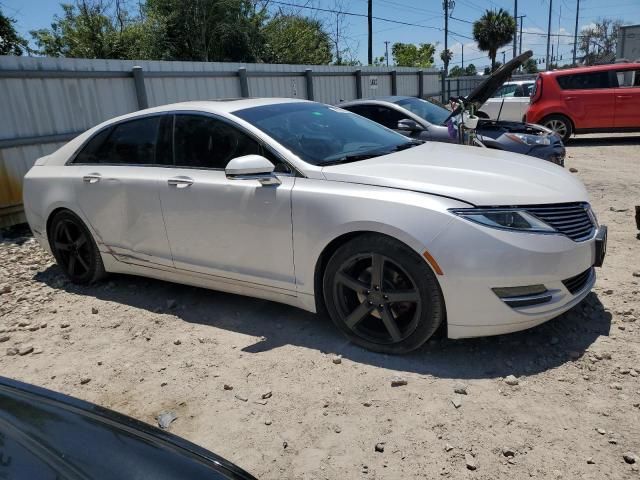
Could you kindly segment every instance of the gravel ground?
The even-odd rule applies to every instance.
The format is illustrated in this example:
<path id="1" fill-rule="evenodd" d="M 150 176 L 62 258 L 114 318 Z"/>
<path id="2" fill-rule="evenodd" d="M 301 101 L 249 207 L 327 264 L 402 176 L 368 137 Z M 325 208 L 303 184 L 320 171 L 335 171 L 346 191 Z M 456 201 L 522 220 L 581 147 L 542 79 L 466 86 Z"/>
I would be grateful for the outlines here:
<path id="1" fill-rule="evenodd" d="M 418 352 L 398 358 L 366 352 L 347 343 L 326 319 L 279 304 L 128 276 L 112 276 L 107 282 L 85 289 L 67 283 L 54 262 L 27 235 L 6 231 L 0 249 L 0 374 L 83 398 L 156 425 L 159 413 L 171 410 L 177 417 L 168 429 L 227 458 L 261 478 L 342 479 L 365 478 L 468 478 L 615 479 L 640 478 L 640 241 L 634 220 L 633 206 L 640 203 L 640 136 L 583 137 L 569 144 L 567 166 L 586 183 L 600 221 L 609 225 L 609 252 L 594 292 L 573 310 L 535 329 L 505 336 L 458 341 L 434 340 Z M 405 385 L 392 387 L 395 378 L 407 381 Z"/>

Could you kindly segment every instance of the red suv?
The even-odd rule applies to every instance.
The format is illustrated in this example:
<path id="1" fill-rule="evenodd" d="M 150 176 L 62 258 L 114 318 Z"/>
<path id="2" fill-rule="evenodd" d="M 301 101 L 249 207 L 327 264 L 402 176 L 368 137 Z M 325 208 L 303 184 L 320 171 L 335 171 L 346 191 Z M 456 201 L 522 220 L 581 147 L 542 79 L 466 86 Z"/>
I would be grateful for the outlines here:
<path id="1" fill-rule="evenodd" d="M 565 142 L 574 133 L 640 131 L 640 63 L 621 63 L 615 64 L 545 72 L 538 75 L 526 115 L 526 122 L 543 125 L 555 131 Z"/>

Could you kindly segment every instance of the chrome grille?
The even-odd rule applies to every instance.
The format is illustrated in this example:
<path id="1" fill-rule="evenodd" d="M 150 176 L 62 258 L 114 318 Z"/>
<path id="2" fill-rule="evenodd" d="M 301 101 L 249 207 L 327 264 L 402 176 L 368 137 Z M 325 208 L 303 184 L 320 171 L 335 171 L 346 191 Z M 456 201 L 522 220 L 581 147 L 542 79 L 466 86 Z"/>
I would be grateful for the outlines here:
<path id="1" fill-rule="evenodd" d="M 593 268 L 590 268 L 585 271 L 575 276 L 568 279 L 562 281 L 565 286 L 569 291 L 570 293 L 575 294 L 581 290 L 585 286 L 592 274 Z"/>
<path id="2" fill-rule="evenodd" d="M 555 204 L 524 207 L 527 211 L 554 228 L 559 232 L 567 236 L 575 241 L 580 241 L 591 237 L 596 227 L 589 212 L 589 205 L 585 203 L 568 203 L 564 204 Z"/>

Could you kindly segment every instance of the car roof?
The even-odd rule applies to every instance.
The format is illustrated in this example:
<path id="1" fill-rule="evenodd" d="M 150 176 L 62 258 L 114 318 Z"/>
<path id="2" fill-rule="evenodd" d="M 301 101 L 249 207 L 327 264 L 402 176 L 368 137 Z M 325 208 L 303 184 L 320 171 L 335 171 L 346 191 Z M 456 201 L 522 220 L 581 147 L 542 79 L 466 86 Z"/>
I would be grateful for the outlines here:
<path id="1" fill-rule="evenodd" d="M 397 104 L 397 102 L 401 100 L 413 98 L 417 98 L 418 97 L 404 96 L 376 96 L 372 97 L 364 98 L 341 102 L 337 104 L 338 107 L 347 106 L 370 103 L 390 103 Z"/>
<path id="2" fill-rule="evenodd" d="M 635 70 L 640 69 L 640 63 L 634 62 L 636 63 L 619 63 L 611 64 L 580 67 L 542 72 L 539 74 L 546 76 L 560 76 L 581 73 L 597 72 L 615 70 Z"/>
<path id="3" fill-rule="evenodd" d="M 535 80 L 533 79 L 526 79 L 522 80 L 518 80 L 508 81 L 503 84 L 504 85 L 520 85 L 528 83 L 535 83 Z"/>

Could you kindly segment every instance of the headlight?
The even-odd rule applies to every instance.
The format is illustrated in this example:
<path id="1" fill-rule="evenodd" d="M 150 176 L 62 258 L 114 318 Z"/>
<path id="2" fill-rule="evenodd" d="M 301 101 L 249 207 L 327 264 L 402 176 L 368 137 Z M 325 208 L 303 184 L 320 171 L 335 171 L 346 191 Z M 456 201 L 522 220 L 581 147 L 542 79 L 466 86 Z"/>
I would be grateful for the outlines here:
<path id="1" fill-rule="evenodd" d="M 505 135 L 512 140 L 519 143 L 533 146 L 534 145 L 551 145 L 550 135 L 535 135 L 516 133 L 506 133 Z"/>
<path id="2" fill-rule="evenodd" d="M 555 229 L 524 210 L 514 209 L 452 209 L 451 212 L 470 221 L 494 228 L 523 231 L 536 232 L 555 232 Z"/>

